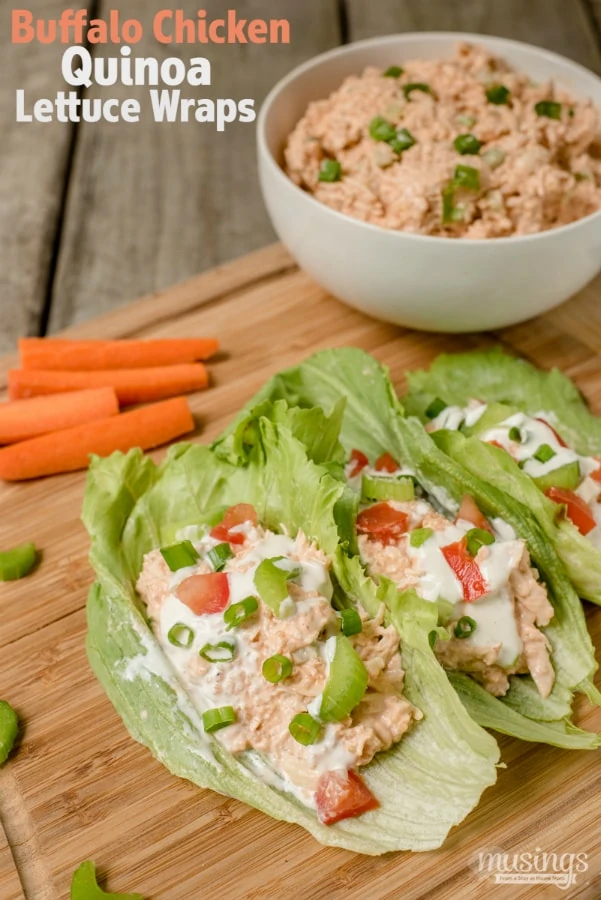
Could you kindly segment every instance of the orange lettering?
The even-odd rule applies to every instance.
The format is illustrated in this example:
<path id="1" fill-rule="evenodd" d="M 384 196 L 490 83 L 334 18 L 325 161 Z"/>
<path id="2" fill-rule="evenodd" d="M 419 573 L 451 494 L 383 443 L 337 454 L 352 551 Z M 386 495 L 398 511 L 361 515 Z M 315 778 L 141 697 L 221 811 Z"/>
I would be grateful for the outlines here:
<path id="1" fill-rule="evenodd" d="M 33 18 L 33 14 L 27 10 L 12 10 L 12 42 L 17 44 L 28 43 L 32 42 L 35 37 L 35 32 L 32 26 Z"/>

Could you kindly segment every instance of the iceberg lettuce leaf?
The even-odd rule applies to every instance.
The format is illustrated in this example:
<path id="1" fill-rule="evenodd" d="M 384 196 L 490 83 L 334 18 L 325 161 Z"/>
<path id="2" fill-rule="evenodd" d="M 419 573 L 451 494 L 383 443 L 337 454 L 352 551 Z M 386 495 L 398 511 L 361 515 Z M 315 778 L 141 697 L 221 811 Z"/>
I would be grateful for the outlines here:
<path id="1" fill-rule="evenodd" d="M 487 516 L 503 518 L 526 541 L 531 557 L 547 587 L 555 612 L 553 622 L 544 630 L 552 645 L 552 658 L 557 678 L 549 698 L 542 698 L 529 677 L 511 676 L 508 696 L 498 699 L 486 693 L 473 703 L 469 693 L 462 692 L 462 698 L 478 722 L 485 726 L 490 718 L 498 720 L 507 714 L 506 732 L 522 736 L 528 731 L 530 719 L 542 723 L 536 734 L 544 735 L 543 722 L 562 722 L 570 716 L 573 693 L 582 690 L 594 703 L 600 700 L 592 681 L 596 666 L 593 648 L 579 600 L 556 554 L 548 531 L 528 507 L 532 496 L 524 496 L 524 503 L 502 490 L 507 484 L 490 484 L 490 468 L 463 465 L 438 448 L 417 418 L 404 416 L 385 368 L 365 352 L 352 347 L 318 352 L 298 366 L 280 373 L 264 386 L 247 407 L 251 408 L 257 399 L 285 399 L 288 404 L 307 408 L 319 402 L 327 412 L 343 395 L 347 399 L 340 438 L 347 454 L 354 448 L 362 450 L 373 460 L 385 451 L 414 468 L 421 483 L 434 503 L 451 513 L 456 512 L 465 493 L 472 496 Z M 553 729 L 554 743 L 561 742 L 566 729 Z M 415 404 L 405 404 L 405 408 L 415 411 Z M 481 713 L 485 705 L 488 710 L 486 717 Z M 518 715 L 524 720 L 517 728 Z M 546 498 L 538 492 L 543 506 Z"/>
<path id="2" fill-rule="evenodd" d="M 475 806 L 483 790 L 495 781 L 498 750 L 495 741 L 468 716 L 429 647 L 424 623 L 433 612 L 425 601 L 396 601 L 396 591 L 390 584 L 378 586 L 366 577 L 356 557 L 350 559 L 342 552 L 335 512 L 342 502 L 348 513 L 356 502 L 343 482 L 308 458 L 305 448 L 273 414 L 254 420 L 254 442 L 244 449 L 244 461 L 234 465 L 206 447 L 184 443 L 171 449 L 160 468 L 136 451 L 93 460 L 88 476 L 83 518 L 92 539 L 91 560 L 98 578 L 89 595 L 87 650 L 92 667 L 134 738 L 147 746 L 174 774 L 247 802 L 276 818 L 302 825 L 321 842 L 373 855 L 397 849 L 427 850 L 441 845 L 449 830 Z M 331 557 L 335 577 L 345 603 L 359 603 L 375 616 L 385 598 L 401 634 L 406 697 L 422 710 L 423 717 L 395 747 L 379 756 L 360 772 L 382 806 L 362 816 L 327 827 L 277 783 L 277 773 L 270 772 L 274 787 L 256 773 L 270 768 L 267 759 L 252 751 L 233 758 L 216 737 L 204 733 L 198 710 L 155 639 L 134 587 L 145 554 L 172 534 L 173 523 L 186 524 L 209 521 L 223 507 L 240 502 L 253 503 L 266 527 L 295 534 L 300 528 Z"/>

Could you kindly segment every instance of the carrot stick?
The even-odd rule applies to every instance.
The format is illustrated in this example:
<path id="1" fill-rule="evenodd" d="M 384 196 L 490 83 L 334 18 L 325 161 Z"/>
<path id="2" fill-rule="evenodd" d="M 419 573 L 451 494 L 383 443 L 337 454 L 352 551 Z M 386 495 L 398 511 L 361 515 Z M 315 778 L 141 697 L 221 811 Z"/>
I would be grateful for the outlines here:
<path id="1" fill-rule="evenodd" d="M 7 444 L 25 440 L 36 436 L 109 417 L 119 413 L 119 405 L 114 388 L 103 388 L 80 391 L 46 397 L 39 397 L 0 404 L 0 444 Z"/>
<path id="2" fill-rule="evenodd" d="M 9 481 L 25 480 L 53 474 L 88 468 L 90 453 L 106 457 L 115 451 L 126 451 L 134 447 L 140 447 L 145 450 L 161 445 L 194 429 L 194 423 L 186 399 L 181 396 L 112 417 L 38 437 L 0 449 L 0 478 Z"/>
<path id="3" fill-rule="evenodd" d="M 205 388 L 209 382 L 206 367 L 201 363 L 194 363 L 153 368 L 67 372 L 40 370 L 8 370 L 9 397 L 14 400 L 36 396 L 103 387 L 111 387 L 115 389 L 119 402 L 125 405 L 155 401 Z"/>
<path id="4" fill-rule="evenodd" d="M 215 338 L 193 338 L 142 340 L 73 340 L 53 338 L 24 338 L 19 341 L 22 368 L 29 370 L 58 370 L 85 371 L 109 369 L 132 369 L 188 363 L 209 358 L 217 352 L 219 344 Z"/>

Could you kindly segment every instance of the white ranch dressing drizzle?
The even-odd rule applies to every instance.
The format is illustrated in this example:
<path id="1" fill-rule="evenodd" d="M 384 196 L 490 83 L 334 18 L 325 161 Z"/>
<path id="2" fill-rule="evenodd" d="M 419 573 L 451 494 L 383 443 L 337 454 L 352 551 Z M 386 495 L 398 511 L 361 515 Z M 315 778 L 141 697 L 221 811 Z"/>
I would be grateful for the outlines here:
<path id="1" fill-rule="evenodd" d="M 201 713 L 215 707 L 229 705 L 236 709 L 236 697 L 225 693 L 221 684 L 221 673 L 226 663 L 212 663 L 205 672 L 195 674 L 190 665 L 204 645 L 226 641 L 235 647 L 237 661 L 252 678 L 261 677 L 262 658 L 245 637 L 244 628 L 227 632 L 222 613 L 197 615 L 178 599 L 174 591 L 184 578 L 194 574 L 199 566 L 193 566 L 172 574 L 170 581 L 170 592 L 160 609 L 158 625 L 158 641 L 179 679 L 185 686 L 196 709 Z M 248 568 L 244 571 L 230 571 L 230 560 L 222 571 L 227 575 L 230 592 L 229 606 L 251 596 L 258 596 L 254 580 L 256 569 L 262 560 L 283 557 L 274 564 L 285 571 L 302 570 L 294 580 L 305 591 L 318 593 L 321 597 L 331 598 L 333 590 L 327 566 L 317 560 L 298 561 L 291 558 L 296 549 L 296 541 L 288 536 L 269 532 L 261 536 L 258 530 L 250 526 L 245 533 L 251 538 L 256 537 L 256 543 L 244 554 L 243 559 Z M 355 758 L 338 739 L 336 727 L 329 724 L 324 726 L 320 740 L 302 749 L 307 763 L 318 775 L 337 769 L 347 769 L 355 764 Z M 284 772 L 275 771 L 269 760 L 256 751 L 245 751 L 244 761 L 253 775 L 266 783 L 292 794 L 308 806 L 314 806 L 314 793 L 293 784 Z M 180 648 L 170 643 L 167 634 L 176 623 L 192 629 L 194 636 L 190 648 Z M 336 646 L 335 636 L 316 645 L 317 653 L 330 665 Z M 289 597 L 289 609 L 285 611 L 291 619 L 309 608 L 311 599 L 296 601 Z M 201 557 L 219 542 L 206 535 L 193 543 Z M 227 738 L 225 729 L 214 735 L 227 746 Z M 308 705 L 312 709 L 321 704 L 321 695 Z M 160 660 L 162 654 L 154 647 L 154 655 Z"/>
<path id="2" fill-rule="evenodd" d="M 601 485 L 589 476 L 599 468 L 599 461 L 591 457 L 583 456 L 568 447 L 563 447 L 550 426 L 556 422 L 556 416 L 550 412 L 541 411 L 532 416 L 518 412 L 477 436 L 484 442 L 496 441 L 518 462 L 523 464 L 524 472 L 534 478 L 548 474 L 565 465 L 577 462 L 582 481 L 575 491 L 589 507 L 597 525 L 586 537 L 592 543 L 601 550 L 601 504 L 598 499 L 601 495 Z M 463 423 L 469 426 L 475 424 L 488 408 L 483 404 L 475 408 L 446 407 L 431 423 L 431 430 L 448 429 L 458 430 Z M 532 457 L 542 444 L 547 444 L 556 454 L 544 463 Z M 509 432 L 513 426 L 520 430 L 522 441 L 510 440 Z"/>

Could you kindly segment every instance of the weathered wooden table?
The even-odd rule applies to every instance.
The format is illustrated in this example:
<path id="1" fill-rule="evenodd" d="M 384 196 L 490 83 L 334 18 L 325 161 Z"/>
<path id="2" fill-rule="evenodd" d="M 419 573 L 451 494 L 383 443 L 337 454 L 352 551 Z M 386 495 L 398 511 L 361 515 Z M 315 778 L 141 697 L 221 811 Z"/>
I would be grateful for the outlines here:
<path id="1" fill-rule="evenodd" d="M 10 4 L 3 4 L 0 66 L 0 351 L 12 350 L 18 335 L 49 333 L 105 312 L 142 294 L 160 290 L 195 273 L 270 242 L 274 237 L 263 207 L 255 174 L 254 126 L 235 124 L 219 135 L 212 125 L 154 123 L 148 119 L 140 124 L 15 124 L 15 90 L 22 87 L 31 98 L 50 97 L 65 87 L 59 66 L 64 45 L 10 44 Z M 253 45 L 197 46 L 178 48 L 184 58 L 207 54 L 213 65 L 212 97 L 255 97 L 258 104 L 276 80 L 302 60 L 343 42 L 395 31 L 439 29 L 464 30 L 508 36 L 549 47 L 601 73 L 601 0 L 288 0 L 241 0 L 227 5 L 221 0 L 204 0 L 209 18 L 230 5 L 243 17 L 287 17 L 291 24 L 291 45 Z M 173 50 L 160 46 L 151 35 L 150 22 L 165 0 L 87 0 L 88 14 L 105 17 L 114 6 L 145 23 L 146 38 L 136 47 L 136 55 L 172 55 Z M 66 0 L 32 0 L 26 5 L 38 17 L 53 18 L 70 5 Z M 102 96 L 147 98 L 148 88 L 102 89 Z M 182 0 L 173 6 L 193 17 L 200 4 Z M 208 96 L 206 88 L 186 88 L 186 96 Z M 101 52 L 116 55 L 110 45 Z"/>

